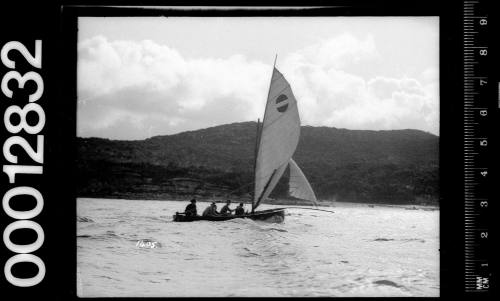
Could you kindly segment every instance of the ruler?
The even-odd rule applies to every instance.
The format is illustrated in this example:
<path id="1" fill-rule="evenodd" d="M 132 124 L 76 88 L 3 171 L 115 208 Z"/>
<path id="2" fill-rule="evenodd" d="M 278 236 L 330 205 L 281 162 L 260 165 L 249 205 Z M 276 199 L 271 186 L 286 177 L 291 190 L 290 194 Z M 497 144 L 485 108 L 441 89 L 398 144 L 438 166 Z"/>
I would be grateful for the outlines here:
<path id="1" fill-rule="evenodd" d="M 465 248 L 464 252 L 465 274 L 465 293 L 488 293 L 490 289 L 490 277 L 491 273 L 489 255 L 489 227 L 488 208 L 491 206 L 487 188 L 489 176 L 488 164 L 489 122 L 490 87 L 489 68 L 491 54 L 488 47 L 489 37 L 489 23 L 487 6 L 482 1 L 464 0 L 463 9 L 463 87 L 463 116 L 464 120 L 463 137 L 464 183 L 464 224 Z"/>

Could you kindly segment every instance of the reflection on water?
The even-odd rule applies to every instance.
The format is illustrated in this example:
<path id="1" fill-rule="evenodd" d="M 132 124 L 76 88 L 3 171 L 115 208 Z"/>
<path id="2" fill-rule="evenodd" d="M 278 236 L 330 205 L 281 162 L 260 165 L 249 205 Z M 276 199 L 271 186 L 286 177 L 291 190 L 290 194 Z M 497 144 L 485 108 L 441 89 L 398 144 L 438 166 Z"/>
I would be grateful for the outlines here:
<path id="1" fill-rule="evenodd" d="M 77 236 L 77 265 L 78 295 L 83 297 L 114 296 L 140 297 L 201 296 L 439 296 L 439 264 L 438 211 L 410 210 L 393 207 L 375 207 L 341 204 L 335 208 L 335 214 L 287 208 L 286 222 L 279 224 L 240 219 L 223 222 L 202 221 L 187 223 L 175 223 L 171 221 L 174 212 L 183 210 L 184 203 L 176 202 L 93 199 L 78 199 Z M 198 207 L 203 209 L 208 203 L 199 202 Z M 262 205 L 264 210 L 276 206 Z"/>

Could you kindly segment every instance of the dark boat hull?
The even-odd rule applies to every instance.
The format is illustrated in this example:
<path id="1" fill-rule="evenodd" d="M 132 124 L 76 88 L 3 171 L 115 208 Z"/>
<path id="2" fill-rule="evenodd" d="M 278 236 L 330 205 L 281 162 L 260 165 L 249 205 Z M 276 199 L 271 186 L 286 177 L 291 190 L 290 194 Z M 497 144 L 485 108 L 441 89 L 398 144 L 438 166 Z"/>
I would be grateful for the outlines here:
<path id="1" fill-rule="evenodd" d="M 177 212 L 173 217 L 173 222 L 188 222 L 205 220 L 210 221 L 224 221 L 241 218 L 246 218 L 254 220 L 259 220 L 275 222 L 279 223 L 284 221 L 285 212 L 283 208 L 279 208 L 277 209 L 272 209 L 260 211 L 255 211 L 254 213 L 235 216 L 236 215 L 230 215 L 208 216 L 186 216 L 185 214 Z"/>

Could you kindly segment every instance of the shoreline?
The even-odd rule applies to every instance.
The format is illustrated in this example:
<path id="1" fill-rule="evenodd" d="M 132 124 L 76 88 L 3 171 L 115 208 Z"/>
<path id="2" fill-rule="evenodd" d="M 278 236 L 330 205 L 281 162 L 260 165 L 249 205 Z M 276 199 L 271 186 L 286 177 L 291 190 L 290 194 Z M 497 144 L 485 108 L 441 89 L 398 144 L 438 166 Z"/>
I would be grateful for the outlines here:
<path id="1" fill-rule="evenodd" d="M 383 203 L 348 202 L 342 201 L 333 201 L 329 202 L 325 201 L 318 201 L 317 207 L 338 207 L 336 205 L 354 207 L 367 207 L 371 208 L 380 207 L 387 207 L 400 208 L 408 210 L 439 210 L 440 208 L 439 204 L 405 204 Z M 191 198 L 169 198 L 171 199 L 147 198 L 140 199 L 134 198 L 125 198 L 120 196 L 112 197 L 95 197 L 77 196 L 77 199 L 101 199 L 118 200 L 141 201 L 151 201 L 174 202 L 179 202 L 188 203 Z M 262 202 L 261 204 L 272 205 L 295 206 L 307 206 L 314 207 L 310 202 L 299 200 L 291 200 L 281 199 L 279 200 Z M 226 203 L 224 199 L 215 200 L 212 198 L 203 198 L 197 197 L 197 201 L 208 203 L 214 201 L 218 204 Z M 231 199 L 233 205 L 241 202 L 246 205 L 251 204 L 248 200 L 244 201 L 240 199 Z"/>

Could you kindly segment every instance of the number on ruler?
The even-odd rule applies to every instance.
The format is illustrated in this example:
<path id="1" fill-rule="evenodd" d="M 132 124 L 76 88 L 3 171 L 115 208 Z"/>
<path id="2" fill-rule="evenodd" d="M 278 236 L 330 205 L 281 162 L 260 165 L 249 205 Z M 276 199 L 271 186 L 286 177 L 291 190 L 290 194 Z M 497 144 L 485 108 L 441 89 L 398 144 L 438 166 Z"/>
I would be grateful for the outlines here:
<path id="1" fill-rule="evenodd" d="M 487 146 L 487 140 L 483 139 L 484 140 L 480 140 L 480 146 Z"/>
<path id="2" fill-rule="evenodd" d="M 481 290 L 490 288 L 489 287 L 489 278 L 487 277 L 481 277 L 477 276 L 476 279 L 476 289 Z"/>
<path id="3" fill-rule="evenodd" d="M 482 17 L 479 22 L 481 26 L 487 25 L 487 19 L 483 18 Z"/>
<path id="4" fill-rule="evenodd" d="M 481 238 L 486 239 L 488 238 L 488 232 L 487 231 L 485 232 L 481 232 Z"/>
<path id="5" fill-rule="evenodd" d="M 483 56 L 487 56 L 487 49 L 480 49 L 479 52 L 480 55 Z"/>
<path id="6" fill-rule="evenodd" d="M 486 177 L 488 173 L 487 171 L 481 171 L 480 174 L 484 177 Z"/>
<path id="7" fill-rule="evenodd" d="M 480 80 L 480 86 L 486 85 L 487 84 L 487 80 L 481 79 Z"/>

